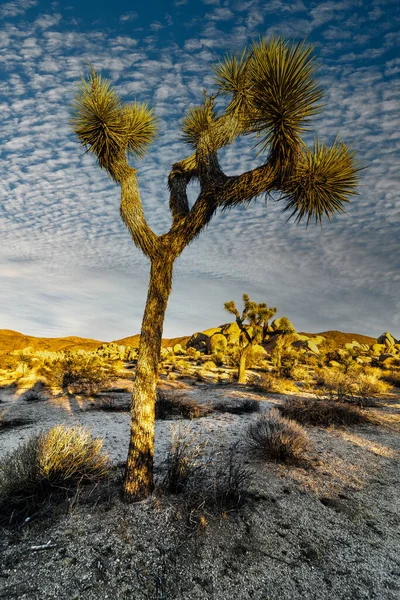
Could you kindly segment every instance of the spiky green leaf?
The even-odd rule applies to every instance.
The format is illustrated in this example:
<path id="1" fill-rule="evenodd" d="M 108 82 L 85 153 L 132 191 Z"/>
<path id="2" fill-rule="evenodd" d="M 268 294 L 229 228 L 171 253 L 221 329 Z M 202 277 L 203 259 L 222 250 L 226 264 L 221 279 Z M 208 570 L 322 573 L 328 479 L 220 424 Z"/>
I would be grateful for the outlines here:
<path id="1" fill-rule="evenodd" d="M 189 109 L 183 120 L 182 128 L 184 140 L 196 150 L 201 135 L 210 129 L 210 123 L 215 121 L 217 115 L 214 109 L 204 104 L 203 105 L 195 106 Z"/>
<path id="2" fill-rule="evenodd" d="M 318 140 L 315 140 L 313 150 L 305 148 L 298 159 L 295 169 L 285 187 L 284 196 L 286 203 L 285 211 L 292 211 L 288 218 L 296 216 L 296 223 L 307 217 L 307 225 L 313 218 L 317 223 L 321 222 L 324 215 L 330 220 L 335 213 L 345 212 L 344 204 L 348 202 L 350 196 L 357 194 L 356 188 L 358 181 L 358 174 L 361 168 L 355 159 L 355 152 L 350 150 L 342 143 L 336 142 L 329 148 Z"/>
<path id="3" fill-rule="evenodd" d="M 112 177 L 116 178 L 125 160 L 125 154 L 128 150 L 137 157 L 143 156 L 147 145 L 151 142 L 155 132 L 155 120 L 152 114 L 145 105 L 122 105 L 121 100 L 112 88 L 110 81 L 104 79 L 92 69 L 91 74 L 88 79 L 82 79 L 72 107 L 71 124 L 82 145 L 97 156 L 99 164 L 102 168 L 106 169 Z"/>
<path id="4" fill-rule="evenodd" d="M 295 44 L 276 37 L 269 40 L 262 40 L 254 45 L 249 70 L 252 82 L 251 93 L 251 102 L 253 109 L 249 116 L 251 129 L 262 137 L 260 144 L 262 152 L 269 148 L 271 157 L 284 167 L 286 162 L 292 161 L 294 154 L 298 152 L 301 145 L 301 136 L 311 117 L 319 111 L 318 103 L 323 95 L 314 78 L 316 67 L 315 60 L 312 54 L 313 47 L 303 41 Z"/>

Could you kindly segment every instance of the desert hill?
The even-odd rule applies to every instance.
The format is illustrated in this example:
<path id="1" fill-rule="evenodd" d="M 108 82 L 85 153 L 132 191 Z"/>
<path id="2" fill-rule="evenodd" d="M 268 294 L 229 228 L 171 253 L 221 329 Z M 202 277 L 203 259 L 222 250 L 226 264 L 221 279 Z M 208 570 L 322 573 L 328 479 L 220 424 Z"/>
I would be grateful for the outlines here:
<path id="1" fill-rule="evenodd" d="M 336 347 L 343 347 L 346 343 L 350 343 L 355 340 L 361 344 L 366 344 L 371 345 L 376 343 L 377 339 L 369 336 L 361 335 L 363 334 L 341 332 L 336 330 L 330 330 L 324 332 L 316 333 L 312 333 L 300 332 L 301 334 L 309 337 L 320 336 L 325 337 L 327 341 L 331 341 L 335 343 Z"/>
<path id="2" fill-rule="evenodd" d="M 36 337 L 22 334 L 16 331 L 5 329 L 0 329 L 0 354 L 5 354 L 17 350 L 22 350 L 29 347 L 36 351 L 42 351 L 47 350 L 51 351 L 74 350 L 82 349 L 89 350 L 93 350 L 103 343 L 97 340 L 72 336 L 57 338 Z"/>
<path id="3" fill-rule="evenodd" d="M 139 348 L 140 334 L 134 334 L 136 335 L 126 337 L 118 340 L 114 340 L 114 343 L 117 343 L 119 345 L 131 346 L 134 348 Z M 162 343 L 162 347 L 172 347 L 176 344 L 180 344 L 185 345 L 190 338 L 190 336 L 182 336 L 174 338 L 163 338 Z"/>
<path id="4" fill-rule="evenodd" d="M 75 336 L 70 336 L 57 338 L 37 337 L 26 335 L 16 331 L 5 329 L 0 329 L 0 354 L 7 354 L 13 351 L 23 349 L 29 347 L 36 351 L 55 351 L 76 350 L 80 349 L 89 350 L 93 350 L 107 342 Z M 325 337 L 329 341 L 333 341 L 337 347 L 342 347 L 346 343 L 356 340 L 360 343 L 371 345 L 376 343 L 376 338 L 355 333 L 349 333 L 332 330 L 318 333 L 301 333 L 310 337 L 318 335 Z M 163 338 L 162 343 L 162 347 L 172 347 L 178 343 L 184 346 L 191 336 L 181 336 L 174 338 Z M 135 348 L 139 347 L 140 334 L 130 336 L 113 341 L 120 345 L 131 346 Z M 207 333 L 215 330 L 205 330 L 205 333 Z"/>

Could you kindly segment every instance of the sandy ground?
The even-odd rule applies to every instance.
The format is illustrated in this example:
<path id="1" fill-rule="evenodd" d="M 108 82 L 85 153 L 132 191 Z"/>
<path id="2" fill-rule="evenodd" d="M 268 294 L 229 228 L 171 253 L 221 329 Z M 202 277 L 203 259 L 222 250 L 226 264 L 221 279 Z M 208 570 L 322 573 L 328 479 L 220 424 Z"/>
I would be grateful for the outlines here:
<path id="1" fill-rule="evenodd" d="M 223 518 L 210 514 L 200 529 L 189 531 L 179 516 L 179 500 L 155 497 L 135 505 L 123 505 L 114 491 L 107 502 L 99 501 L 98 505 L 77 501 L 63 514 L 44 523 L 34 523 L 16 531 L 4 530 L 0 540 L 0 598 L 39 599 L 166 598 L 171 599 L 253 599 L 262 600 L 309 599 L 396 599 L 400 597 L 400 546 L 399 431 L 400 397 L 393 396 L 374 411 L 382 425 L 366 425 L 349 428 L 307 428 L 314 445 L 306 462 L 300 466 L 283 465 L 246 454 L 246 462 L 252 472 L 251 497 L 247 505 Z M 0 458 L 33 433 L 59 423 L 85 425 L 102 438 L 113 463 L 118 464 L 126 458 L 129 430 L 129 413 L 94 411 L 94 404 L 79 397 L 63 396 L 29 403 L 13 389 L 2 388 L 0 412 L 5 420 L 26 419 L 30 424 L 0 430 Z M 247 425 L 256 415 L 216 414 L 192 421 L 158 421 L 156 425 L 156 446 L 155 461 L 158 472 L 170 439 L 171 427 L 189 427 L 208 440 L 211 454 L 227 448 L 235 441 L 244 439 Z M 258 394 L 238 386 L 171 384 L 182 385 L 182 391 L 197 401 L 207 403 L 255 398 L 263 409 L 286 401 L 286 396 Z M 128 402 L 129 393 L 109 392 L 115 404 Z"/>

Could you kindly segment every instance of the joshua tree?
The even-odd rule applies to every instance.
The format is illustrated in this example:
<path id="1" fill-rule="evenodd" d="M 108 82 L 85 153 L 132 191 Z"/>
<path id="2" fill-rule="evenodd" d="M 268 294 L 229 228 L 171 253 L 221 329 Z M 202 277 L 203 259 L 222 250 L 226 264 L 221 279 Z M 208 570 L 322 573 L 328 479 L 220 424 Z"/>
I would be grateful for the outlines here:
<path id="1" fill-rule="evenodd" d="M 238 370 L 238 383 L 246 383 L 246 359 L 254 345 L 263 341 L 268 333 L 268 322 L 277 313 L 277 307 L 269 308 L 266 303 L 258 303 L 251 301 L 248 295 L 244 294 L 243 296 L 244 308 L 241 316 L 238 311 L 234 301 L 229 301 L 224 304 L 224 308 L 235 316 L 237 324 L 241 330 L 239 363 Z"/>
<path id="2" fill-rule="evenodd" d="M 171 229 L 159 237 L 152 231 L 145 218 L 139 191 L 136 169 L 129 164 L 127 157 L 140 158 L 156 132 L 156 122 L 151 110 L 144 104 L 123 104 L 108 82 L 92 69 L 90 76 L 79 85 L 73 108 L 72 125 L 81 143 L 97 156 L 98 163 L 121 188 L 120 212 L 136 246 L 147 256 L 151 264 L 149 290 L 143 319 L 131 413 L 131 435 L 124 482 L 124 498 L 130 501 L 148 496 L 153 486 L 154 412 L 158 366 L 165 310 L 171 289 L 173 264 L 184 248 L 200 234 L 218 209 L 227 209 L 248 203 L 259 195 L 278 192 L 284 210 L 299 223 L 302 219 L 319 221 L 343 210 L 343 205 L 355 191 L 359 169 L 353 152 L 337 140 L 330 148 L 316 140 L 312 149 L 307 148 L 301 137 L 311 117 L 318 112 L 322 92 L 314 78 L 316 68 L 312 47 L 303 42 L 296 43 L 275 38 L 258 40 L 240 54 L 228 56 L 214 68 L 217 92 L 228 97 L 227 105 L 218 112 L 215 103 L 215 96 L 204 93 L 203 104 L 189 109 L 183 120 L 182 129 L 186 141 L 192 149 L 192 154 L 173 164 L 169 176 L 169 202 L 172 219 Z M 257 135 L 259 154 L 263 156 L 258 167 L 235 176 L 226 176 L 218 163 L 218 151 L 243 135 Z M 200 193 L 191 207 L 187 201 L 187 185 L 195 180 L 200 183 Z"/>

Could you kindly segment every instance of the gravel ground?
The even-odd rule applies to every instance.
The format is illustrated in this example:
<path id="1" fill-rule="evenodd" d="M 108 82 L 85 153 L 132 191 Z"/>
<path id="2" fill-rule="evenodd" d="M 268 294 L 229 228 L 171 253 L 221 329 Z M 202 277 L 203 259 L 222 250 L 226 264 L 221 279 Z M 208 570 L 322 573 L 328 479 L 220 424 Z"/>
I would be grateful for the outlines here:
<path id="1" fill-rule="evenodd" d="M 0 598 L 37 599 L 166 599 L 189 600 L 212 599 L 301 600 L 398 599 L 400 595 L 400 499 L 398 462 L 400 447 L 399 427 L 400 398 L 393 396 L 386 405 L 372 410 L 382 419 L 382 425 L 366 425 L 349 428 L 307 428 L 314 445 L 307 461 L 298 466 L 262 461 L 248 454 L 243 454 L 252 475 L 248 502 L 240 509 L 221 515 L 209 510 L 195 512 L 190 526 L 187 506 L 181 497 L 151 497 L 147 501 L 127 506 L 119 500 L 119 472 L 117 467 L 110 482 L 91 491 L 84 489 L 66 506 L 53 508 L 50 518 L 30 523 L 19 529 L 3 529 L 0 533 Z M 129 414 L 121 412 L 109 413 L 95 410 L 79 398 L 55 398 L 29 403 L 6 389 L 2 391 L 0 410 L 6 419 L 24 419 L 32 421 L 29 425 L 0 431 L 0 458 L 32 433 L 58 423 L 88 425 L 96 436 L 101 436 L 114 464 L 125 459 L 129 426 Z M 220 414 L 185 423 L 210 441 L 210 453 L 228 448 L 231 443 L 243 438 L 246 426 L 256 416 Z M 200 402 L 256 398 L 264 409 L 284 401 L 286 397 L 275 395 L 263 396 L 232 386 L 199 385 L 182 390 Z M 169 442 L 171 428 L 177 422 L 163 421 L 156 425 L 156 467 L 159 474 L 161 460 Z M 115 403 L 127 403 L 128 394 L 114 393 Z M 201 513 L 202 519 L 193 519 Z"/>

